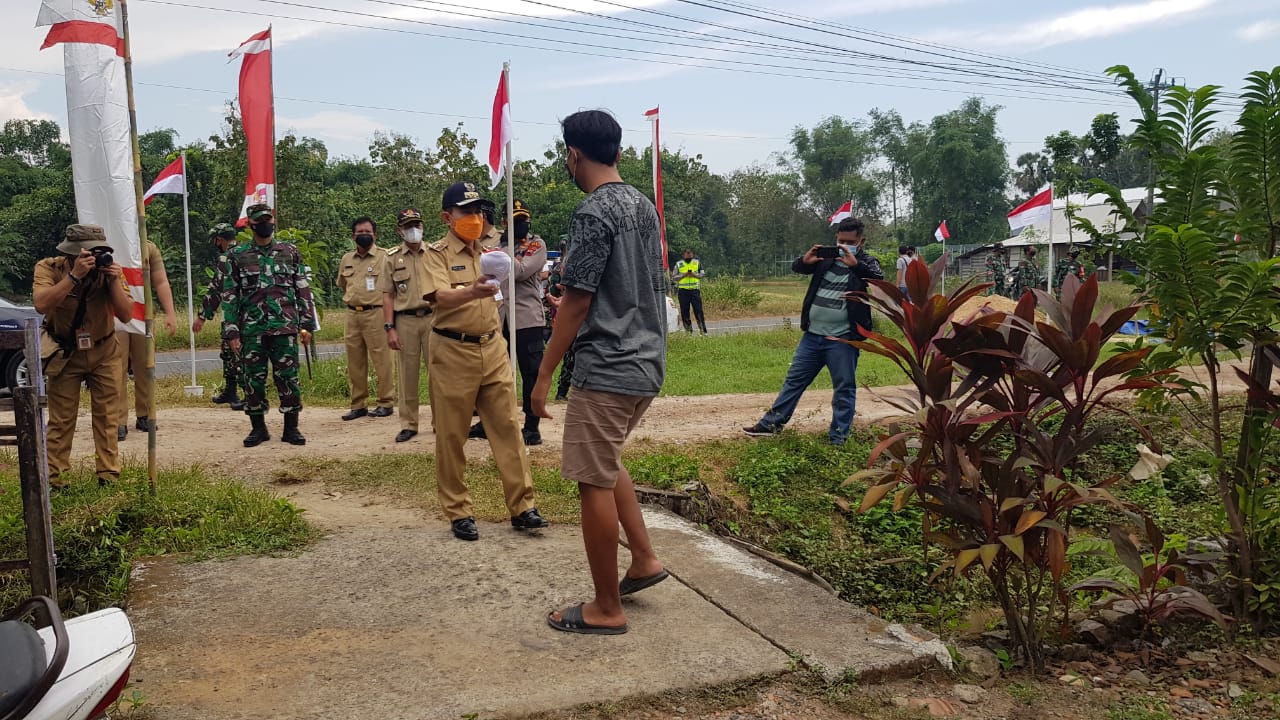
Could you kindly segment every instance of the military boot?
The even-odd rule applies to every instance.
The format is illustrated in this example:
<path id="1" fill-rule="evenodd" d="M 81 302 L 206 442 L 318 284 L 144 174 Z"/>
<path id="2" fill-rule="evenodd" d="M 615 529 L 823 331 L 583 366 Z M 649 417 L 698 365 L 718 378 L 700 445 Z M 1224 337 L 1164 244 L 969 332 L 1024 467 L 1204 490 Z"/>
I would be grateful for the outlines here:
<path id="1" fill-rule="evenodd" d="M 235 384 L 227 384 L 222 392 L 212 397 L 211 401 L 216 404 L 237 404 L 239 401 L 237 390 Z"/>
<path id="2" fill-rule="evenodd" d="M 270 439 L 270 436 L 265 423 L 265 417 L 262 415 L 251 415 L 252 430 L 248 436 L 246 436 L 243 442 L 245 447 L 254 447 Z"/>
<path id="3" fill-rule="evenodd" d="M 282 441 L 294 445 L 301 446 L 306 444 L 306 438 L 298 431 L 298 423 L 300 412 L 291 412 L 284 415 L 284 430 L 281 437 Z"/>

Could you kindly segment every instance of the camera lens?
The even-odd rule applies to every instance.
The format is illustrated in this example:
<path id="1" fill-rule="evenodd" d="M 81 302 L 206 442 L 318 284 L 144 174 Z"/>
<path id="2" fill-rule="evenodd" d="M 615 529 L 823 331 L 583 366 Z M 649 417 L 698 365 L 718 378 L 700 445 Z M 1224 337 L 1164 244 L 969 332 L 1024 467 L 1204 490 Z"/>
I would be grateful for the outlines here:
<path id="1" fill-rule="evenodd" d="M 109 252 L 101 252 L 95 256 L 95 263 L 96 267 L 110 267 L 114 262 L 113 255 Z"/>

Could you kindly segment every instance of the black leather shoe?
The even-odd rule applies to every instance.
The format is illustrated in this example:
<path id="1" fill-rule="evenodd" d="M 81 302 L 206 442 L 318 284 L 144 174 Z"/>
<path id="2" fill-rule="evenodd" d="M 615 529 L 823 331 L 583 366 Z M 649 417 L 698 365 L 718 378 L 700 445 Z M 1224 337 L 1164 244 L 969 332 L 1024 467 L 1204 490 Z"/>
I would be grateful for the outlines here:
<path id="1" fill-rule="evenodd" d="M 365 408 L 353 409 L 340 417 L 344 421 L 351 421 L 368 415 L 369 411 Z"/>
<path id="2" fill-rule="evenodd" d="M 211 401 L 216 404 L 230 404 L 238 401 L 238 395 L 234 388 L 228 387 L 218 394 L 212 397 Z"/>
<path id="3" fill-rule="evenodd" d="M 468 517 L 455 520 L 451 522 L 452 533 L 456 538 L 467 541 L 475 541 L 479 539 L 479 533 L 473 517 Z"/>
<path id="4" fill-rule="evenodd" d="M 542 437 L 539 430 L 535 430 L 526 429 L 522 431 L 523 440 L 526 446 L 538 446 L 542 444 Z"/>
<path id="5" fill-rule="evenodd" d="M 158 426 L 155 426 L 154 422 L 150 422 L 146 416 L 136 418 L 135 428 L 140 431 L 146 432 Z"/>
<path id="6" fill-rule="evenodd" d="M 468 433 L 468 439 L 488 439 L 482 423 L 478 422 L 471 427 Z"/>
<path id="7" fill-rule="evenodd" d="M 512 527 L 517 530 L 528 530 L 545 528 L 549 526 L 549 522 L 542 517 L 536 507 L 532 508 L 522 513 L 518 516 L 511 518 Z"/>
<path id="8" fill-rule="evenodd" d="M 229 407 L 234 411 L 244 411 L 246 407 L 246 403 L 243 401 L 234 401 L 229 403 Z"/>
<path id="9" fill-rule="evenodd" d="M 395 442 L 400 443 L 406 442 L 414 437 L 418 434 L 416 430 L 404 429 L 399 432 L 395 438 Z"/>
<path id="10" fill-rule="evenodd" d="M 390 407 L 376 407 L 368 413 L 370 417 L 374 417 L 378 418 L 391 416 L 394 410 Z"/>
<path id="11" fill-rule="evenodd" d="M 117 437 L 118 441 L 123 441 L 127 438 L 128 432 L 128 425 L 119 425 L 118 430 Z"/>

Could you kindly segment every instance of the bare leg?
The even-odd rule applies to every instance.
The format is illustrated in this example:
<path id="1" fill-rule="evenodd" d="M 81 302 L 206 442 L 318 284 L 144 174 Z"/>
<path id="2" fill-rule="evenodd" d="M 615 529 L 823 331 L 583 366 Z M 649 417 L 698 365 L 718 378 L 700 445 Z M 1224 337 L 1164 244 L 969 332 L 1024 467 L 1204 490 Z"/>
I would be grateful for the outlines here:
<path id="1" fill-rule="evenodd" d="M 627 622 L 621 604 L 617 563 L 619 532 L 618 510 L 615 503 L 613 490 L 579 483 L 582 513 L 582 531 L 590 570 L 595 590 L 595 599 L 583 605 L 583 620 L 589 624 L 607 626 L 621 626 Z M 562 612 L 558 611 L 551 616 L 557 620 L 561 619 Z"/>
<path id="2" fill-rule="evenodd" d="M 657 557 L 649 538 L 635 491 L 633 481 L 625 467 L 620 473 L 613 493 L 617 514 L 628 543 L 633 558 L 626 575 L 633 578 L 643 578 L 659 573 L 663 568 Z"/>

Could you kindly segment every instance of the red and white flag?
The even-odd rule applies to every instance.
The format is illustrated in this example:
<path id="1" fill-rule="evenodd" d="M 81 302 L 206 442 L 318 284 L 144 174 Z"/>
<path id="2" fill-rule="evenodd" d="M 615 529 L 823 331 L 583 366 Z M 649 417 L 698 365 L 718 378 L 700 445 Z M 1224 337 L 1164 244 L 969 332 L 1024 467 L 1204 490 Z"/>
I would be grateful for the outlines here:
<path id="1" fill-rule="evenodd" d="M 1022 228 L 1038 223 L 1047 221 L 1051 219 L 1052 212 L 1053 190 L 1049 187 L 1015 209 L 1008 214 L 1008 219 L 1011 230 L 1016 232 Z"/>
<path id="2" fill-rule="evenodd" d="M 507 146 L 513 139 L 509 94 L 506 69 L 501 74 L 492 109 L 491 126 L 492 131 L 488 157 L 488 164 L 492 189 L 498 185 L 505 173 L 506 154 Z"/>
<path id="3" fill-rule="evenodd" d="M 829 221 L 831 225 L 837 224 L 843 220 L 852 217 L 853 213 L 852 201 L 848 201 L 829 217 Z"/>
<path id="4" fill-rule="evenodd" d="M 41 49 L 62 44 L 68 109 L 67 131 L 70 143 L 77 222 L 103 226 L 117 263 L 121 266 L 135 301 L 133 322 L 121 326 L 129 332 L 142 333 L 145 329 L 137 202 L 133 181 L 133 156 L 124 67 L 124 30 L 120 3 L 103 0 L 45 0 L 41 3 L 36 26 L 51 26 Z"/>
<path id="5" fill-rule="evenodd" d="M 149 205 L 157 194 L 186 194 L 183 160 L 181 155 L 158 174 L 152 186 L 144 195 L 144 203 Z"/>
<path id="6" fill-rule="evenodd" d="M 935 231 L 934 236 L 938 242 L 944 242 L 952 237 L 951 236 L 944 220 Z"/>
<path id="7" fill-rule="evenodd" d="M 668 257 L 669 253 L 666 233 L 661 158 L 660 123 L 659 106 L 645 112 L 645 117 L 649 119 L 652 124 L 652 172 L 654 191 L 654 201 L 659 220 L 659 225 L 663 268 L 668 270 L 669 262 Z"/>
<path id="8" fill-rule="evenodd" d="M 274 162 L 275 138 L 271 57 L 272 42 L 270 28 L 252 36 L 228 55 L 231 60 L 243 57 L 239 78 L 239 100 L 242 124 L 246 139 L 248 158 L 248 170 L 245 188 L 245 197 L 237 226 L 242 227 L 246 222 L 246 209 L 252 205 L 263 203 L 275 208 L 275 173 Z"/>

